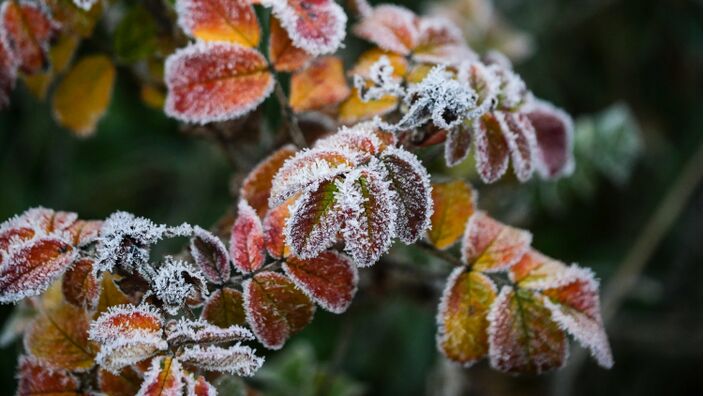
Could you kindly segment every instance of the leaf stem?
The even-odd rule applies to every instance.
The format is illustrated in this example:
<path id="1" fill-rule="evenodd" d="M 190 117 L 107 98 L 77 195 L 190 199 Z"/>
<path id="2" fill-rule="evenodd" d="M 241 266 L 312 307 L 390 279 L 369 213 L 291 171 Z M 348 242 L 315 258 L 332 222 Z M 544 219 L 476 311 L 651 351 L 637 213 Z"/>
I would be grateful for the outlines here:
<path id="1" fill-rule="evenodd" d="M 278 79 L 275 79 L 274 93 L 279 103 L 283 117 L 286 119 L 288 133 L 293 143 L 300 148 L 304 148 L 308 146 L 303 133 L 299 125 L 297 117 L 293 110 L 289 104 L 288 99 Z"/>
<path id="2" fill-rule="evenodd" d="M 432 255 L 439 258 L 455 267 L 460 266 L 466 265 L 458 258 L 445 251 L 440 250 L 431 244 L 425 241 L 421 240 L 416 243 L 416 245 Z"/>

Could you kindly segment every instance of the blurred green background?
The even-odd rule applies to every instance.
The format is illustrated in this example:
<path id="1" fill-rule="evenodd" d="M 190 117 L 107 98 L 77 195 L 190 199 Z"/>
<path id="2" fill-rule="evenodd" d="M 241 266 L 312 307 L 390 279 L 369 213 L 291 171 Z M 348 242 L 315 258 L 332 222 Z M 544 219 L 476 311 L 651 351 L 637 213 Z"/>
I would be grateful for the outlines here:
<path id="1" fill-rule="evenodd" d="M 482 395 L 606 394 L 623 395 L 702 395 L 702 187 L 701 182 L 702 102 L 702 1 L 689 0 L 496 0 L 493 11 L 504 17 L 498 22 L 474 9 L 476 20 L 466 19 L 471 41 L 483 49 L 496 45 L 514 55 L 517 70 L 535 94 L 564 108 L 577 119 L 577 171 L 574 178 L 555 184 L 533 182 L 518 187 L 509 180 L 487 188 L 478 184 L 482 206 L 495 216 L 532 230 L 536 247 L 552 256 L 593 268 L 607 293 L 625 292 L 607 326 L 616 363 L 610 372 L 599 368 L 590 359 L 579 365 L 575 354 L 565 370 L 538 377 L 510 377 L 492 371 L 485 362 L 465 370 L 446 365 L 434 346 L 437 288 L 394 281 L 382 263 L 366 271 L 370 287 L 361 290 L 350 310 L 341 317 L 318 311 L 313 324 L 281 351 L 270 354 L 272 364 L 255 380 L 274 394 L 450 395 L 458 385 L 461 394 Z M 141 103 L 138 82 L 129 70 L 120 66 L 111 105 L 94 138 L 78 139 L 54 123 L 49 104 L 35 100 L 19 82 L 9 109 L 0 112 L 0 220 L 37 205 L 78 212 L 84 218 L 103 218 L 119 208 L 166 223 L 190 222 L 208 227 L 232 205 L 232 168 L 221 151 L 211 142 L 181 133 L 178 123 Z M 15 389 L 14 369 L 21 346 L 13 342 L 0 354 L 0 389 Z M 236 149 L 240 171 L 246 171 L 265 150 L 270 140 L 253 137 Z M 413 251 L 397 249 L 394 254 L 418 266 L 430 259 Z M 414 9 L 452 7 L 446 3 L 423 4 L 408 0 L 405 5 Z M 88 53 L 100 47 L 101 35 L 84 43 L 80 51 Z M 438 154 L 430 150 L 421 154 L 427 163 L 434 164 Z M 5 321 L 13 306 L 1 306 L 0 323 Z M 472 33 L 473 24 L 488 23 L 487 30 Z M 355 51 L 361 43 L 351 42 L 348 51 Z M 635 275 L 633 286 L 622 290 Z"/>

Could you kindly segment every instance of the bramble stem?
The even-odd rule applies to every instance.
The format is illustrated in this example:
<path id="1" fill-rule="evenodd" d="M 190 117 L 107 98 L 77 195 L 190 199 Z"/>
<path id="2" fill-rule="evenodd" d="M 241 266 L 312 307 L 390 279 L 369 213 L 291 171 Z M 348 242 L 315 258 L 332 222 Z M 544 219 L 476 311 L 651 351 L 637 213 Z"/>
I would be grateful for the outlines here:
<path id="1" fill-rule="evenodd" d="M 432 255 L 439 258 L 456 267 L 459 266 L 463 266 L 464 264 L 461 260 L 447 252 L 438 249 L 430 243 L 421 240 L 416 243 L 416 245 Z"/>
<path id="2" fill-rule="evenodd" d="M 288 99 L 279 81 L 275 79 L 275 95 L 281 108 L 282 114 L 286 120 L 287 124 L 287 129 L 293 143 L 300 148 L 304 148 L 308 146 L 302 131 L 300 128 L 297 117 L 293 110 L 288 103 Z"/>

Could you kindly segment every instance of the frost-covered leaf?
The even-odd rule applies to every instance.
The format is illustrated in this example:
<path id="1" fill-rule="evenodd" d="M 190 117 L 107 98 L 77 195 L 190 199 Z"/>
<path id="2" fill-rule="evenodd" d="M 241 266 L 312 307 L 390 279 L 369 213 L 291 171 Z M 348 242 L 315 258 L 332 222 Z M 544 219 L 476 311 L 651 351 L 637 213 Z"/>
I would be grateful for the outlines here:
<path id="1" fill-rule="evenodd" d="M 222 284 L 228 281 L 231 273 L 228 253 L 226 247 L 218 237 L 206 230 L 196 226 L 194 229 L 194 234 L 190 244 L 190 253 L 208 281 L 217 284 Z"/>
<path id="2" fill-rule="evenodd" d="M 367 79 L 371 78 L 371 73 L 375 64 L 377 64 L 382 57 L 386 57 L 394 77 L 400 80 L 405 76 L 408 70 L 408 61 L 405 57 L 392 52 L 383 50 L 379 48 L 373 48 L 361 54 L 352 68 L 348 73 L 351 77 L 357 75 Z"/>
<path id="3" fill-rule="evenodd" d="M 170 323 L 167 329 L 167 341 L 171 344 L 175 345 L 192 344 L 214 344 L 245 340 L 252 340 L 255 338 L 250 331 L 243 327 L 235 325 L 224 328 L 211 324 L 206 321 L 201 319 L 193 320 L 181 318 L 178 321 Z"/>
<path id="4" fill-rule="evenodd" d="M 15 1 L 6 1 L 0 7 L 0 28 L 3 32 L 4 42 L 9 45 L 12 52 L 16 58 L 21 71 L 28 74 L 34 74 L 48 67 L 48 48 L 49 42 L 55 34 L 57 26 L 53 20 L 47 15 L 39 4 Z"/>
<path id="5" fill-rule="evenodd" d="M 437 315 L 438 325 L 437 344 L 444 355 L 450 359 L 466 366 L 470 365 L 486 356 L 489 347 L 487 331 L 488 327 L 487 315 L 496 295 L 496 286 L 488 277 L 478 272 L 468 272 L 465 267 L 455 268 L 449 277 L 442 296 Z"/>
<path id="6" fill-rule="evenodd" d="M 332 178 L 354 168 L 357 164 L 354 153 L 341 150 L 312 149 L 298 152 L 295 156 L 287 160 L 277 173 L 272 182 L 271 194 L 269 200 L 269 207 L 273 208 L 279 205 L 292 196 L 311 184 Z"/>
<path id="7" fill-rule="evenodd" d="M 382 162 L 386 170 L 391 187 L 397 196 L 396 203 L 397 212 L 396 217 L 395 234 L 406 244 L 414 243 L 431 226 L 431 216 L 433 212 L 433 201 L 431 197 L 430 175 L 416 156 L 401 148 L 390 147 L 385 150 L 382 156 Z"/>
<path id="8" fill-rule="evenodd" d="M 150 369 L 145 374 L 143 382 L 136 396 L 181 396 L 184 389 L 183 373 L 181 365 L 177 359 L 169 357 L 158 357 L 152 360 Z"/>
<path id="9" fill-rule="evenodd" d="M 474 61 L 479 58 L 466 44 L 461 30 L 449 19 L 439 16 L 432 17 L 424 17 L 420 19 L 418 24 L 419 36 L 417 45 L 413 51 L 413 59 L 419 62 L 438 64 L 459 65 L 465 62 Z"/>
<path id="10" fill-rule="evenodd" d="M 474 137 L 475 157 L 477 170 L 482 180 L 486 183 L 491 183 L 496 181 L 506 172 L 509 162 L 509 147 L 503 134 L 501 126 L 495 114 L 493 113 L 487 113 L 473 121 L 472 128 L 472 133 Z"/>
<path id="11" fill-rule="evenodd" d="M 315 59 L 309 66 L 293 74 L 291 78 L 291 86 L 290 90 L 289 103 L 294 111 L 299 112 L 314 110 L 323 108 L 340 103 L 343 100 L 350 94 L 350 89 L 345 79 L 342 61 L 339 57 L 328 56 Z"/>
<path id="12" fill-rule="evenodd" d="M 335 179 L 331 179 L 309 186 L 290 208 L 290 215 L 286 222 L 284 232 L 286 244 L 290 246 L 292 254 L 301 258 L 312 258 L 328 248 L 334 243 L 341 228 L 343 219 L 343 214 L 339 205 L 338 198 L 339 188 Z"/>
<path id="13" fill-rule="evenodd" d="M 461 81 L 466 81 L 469 85 L 477 94 L 477 104 L 476 115 L 479 116 L 492 110 L 497 105 L 498 101 L 497 97 L 501 82 L 491 70 L 484 63 L 478 62 L 472 62 L 466 66 L 461 66 L 459 70 L 458 77 Z"/>
<path id="14" fill-rule="evenodd" d="M 10 92 L 14 89 L 17 76 L 18 60 L 13 52 L 12 52 L 4 34 L 0 34 L 0 110 L 9 106 L 10 100 Z"/>
<path id="15" fill-rule="evenodd" d="M 273 178 L 287 159 L 291 158 L 297 151 L 296 147 L 292 145 L 285 145 L 267 157 L 254 168 L 250 172 L 243 182 L 240 191 L 240 197 L 248 202 L 257 212 L 260 217 L 264 216 L 268 209 L 268 202 L 271 191 Z"/>
<path id="16" fill-rule="evenodd" d="M 536 133 L 528 117 L 521 113 L 511 113 L 499 111 L 494 113 L 502 129 L 505 140 L 510 150 L 512 165 L 517 179 L 522 182 L 527 181 L 532 175 L 535 165 L 537 154 L 537 150 Z"/>
<path id="17" fill-rule="evenodd" d="M 132 367 L 126 367 L 117 374 L 113 374 L 105 370 L 100 370 L 98 373 L 98 385 L 101 392 L 107 396 L 133 396 L 138 392 L 142 379 Z"/>
<path id="18" fill-rule="evenodd" d="M 187 396 L 216 396 L 217 392 L 216 388 L 211 384 L 201 375 L 194 379 L 192 376 L 187 376 L 185 377 L 187 389 Z"/>
<path id="19" fill-rule="evenodd" d="M 613 359 L 601 316 L 599 296 L 599 284 L 590 270 L 573 265 L 569 266 L 543 255 L 531 249 L 511 270 L 512 278 L 516 280 L 521 287 L 540 291 L 546 297 L 545 306 L 551 311 L 552 319 L 584 346 L 590 349 L 591 353 L 601 366 L 609 369 L 613 364 Z"/>
<path id="20" fill-rule="evenodd" d="M 394 136 L 389 133 L 379 130 L 373 122 L 357 123 L 352 127 L 342 127 L 335 133 L 316 142 L 315 147 L 319 149 L 340 150 L 350 152 L 354 152 L 360 162 L 368 160 L 370 155 L 375 155 L 380 153 L 386 149 L 391 143 L 386 135 Z"/>
<path id="21" fill-rule="evenodd" d="M 67 230 L 71 235 L 74 246 L 78 246 L 81 247 L 96 241 L 103 223 L 102 221 L 94 220 L 78 220 L 70 226 Z"/>
<path id="22" fill-rule="evenodd" d="M 295 46 L 291 40 L 286 30 L 284 30 L 277 18 L 272 16 L 270 20 L 269 53 L 269 59 L 276 71 L 283 72 L 293 72 L 301 68 L 310 60 L 312 56 L 302 49 Z"/>
<path id="23" fill-rule="evenodd" d="M 89 319 L 84 310 L 65 303 L 63 303 L 52 309 L 43 309 L 25 333 L 24 338 L 25 350 L 31 355 L 49 365 L 73 371 L 84 371 L 90 369 L 95 364 L 94 359 L 95 354 L 94 347 L 88 340 Z"/>
<path id="24" fill-rule="evenodd" d="M 97 363 L 104 369 L 116 374 L 124 367 L 141 361 L 169 347 L 163 338 L 162 323 L 161 315 L 150 305 L 133 306 L 129 305 L 113 306 L 91 324 L 89 333 L 90 339 L 100 344 L 101 348 L 100 352 L 95 358 Z"/>
<path id="25" fill-rule="evenodd" d="M 215 42 L 199 42 L 178 50 L 166 59 L 164 77 L 168 90 L 165 107 L 165 112 L 170 116 L 186 122 L 203 124 L 215 121 L 222 121 L 237 118 L 253 110 L 268 97 L 274 87 L 274 80 L 268 69 L 266 60 L 257 50 L 239 46 L 234 44 Z"/>
<path id="26" fill-rule="evenodd" d="M 537 145 L 537 164 L 536 168 L 543 178 L 555 178 L 568 175 L 574 170 L 573 143 L 574 128 L 571 118 L 562 110 L 542 101 L 535 101 L 526 110 L 527 116 L 535 130 Z"/>
<path id="27" fill-rule="evenodd" d="M 183 352 L 178 358 L 182 362 L 193 365 L 203 370 L 226 373 L 233 375 L 250 377 L 260 368 L 264 361 L 264 359 L 255 355 L 256 350 L 244 345 L 237 344 L 226 348 L 211 345 L 206 347 L 199 345 L 190 346 L 185 348 Z"/>
<path id="28" fill-rule="evenodd" d="M 464 122 L 454 128 L 448 133 L 444 148 L 444 154 L 446 165 L 450 167 L 457 165 L 463 161 L 468 155 L 471 147 L 472 139 L 472 130 Z"/>
<path id="29" fill-rule="evenodd" d="M 389 58 L 385 56 L 382 56 L 374 63 L 361 76 L 360 74 L 354 75 L 354 85 L 358 92 L 361 100 L 365 102 L 382 99 L 390 95 L 396 97 L 403 96 L 405 91 L 402 85 L 402 79 L 396 74 Z"/>
<path id="30" fill-rule="evenodd" d="M 59 124 L 69 129 L 79 136 L 87 136 L 92 134 L 95 130 L 99 121 L 106 112 L 111 99 L 116 73 L 115 67 L 107 56 L 101 55 L 92 55 L 80 59 L 63 78 L 55 90 L 52 102 L 53 114 Z"/>
<path id="31" fill-rule="evenodd" d="M 17 396 L 37 396 L 41 395 L 52 396 L 78 396 L 82 394 L 79 389 L 79 382 L 71 373 L 65 370 L 51 367 L 36 359 L 26 356 L 19 357 L 19 366 L 17 370 L 18 375 Z"/>
<path id="32" fill-rule="evenodd" d="M 258 273 L 252 278 L 245 281 L 243 285 L 247 321 L 258 340 L 266 347 L 270 349 L 280 349 L 288 338 L 293 334 L 299 331 L 311 321 L 314 313 L 315 307 L 310 299 L 302 292 L 287 278 L 280 274 L 266 271 Z"/>
<path id="33" fill-rule="evenodd" d="M 459 180 L 451 182 L 433 184 L 432 189 L 432 197 L 434 210 L 431 219 L 431 227 L 427 234 L 428 239 L 433 245 L 439 249 L 446 249 L 451 246 L 461 238 L 465 230 L 465 227 L 470 216 L 474 213 L 476 205 L 476 194 L 470 185 L 463 181 Z"/>
<path id="34" fill-rule="evenodd" d="M 496 98 L 496 109 L 499 110 L 512 112 L 517 110 L 528 101 L 531 96 L 523 80 L 512 70 L 510 65 L 505 65 L 498 63 L 488 65 L 490 71 L 498 81 L 498 90 Z"/>
<path id="35" fill-rule="evenodd" d="M 178 0 L 175 5 L 178 16 L 178 23 L 185 32 L 195 38 L 206 41 L 223 41 L 232 42 L 243 46 L 256 48 L 259 44 L 260 36 L 260 30 L 256 15 L 250 1 L 246 0 Z"/>
<path id="36" fill-rule="evenodd" d="M 551 311 L 543 305 L 543 297 L 531 291 L 524 289 L 514 289 L 510 286 L 504 286 L 494 302 L 488 315 L 489 324 L 489 354 L 491 366 L 504 372 L 526 374 L 537 374 L 562 367 L 566 360 L 568 352 L 568 343 L 565 335 L 558 325 L 551 320 Z"/>
<path id="37" fill-rule="evenodd" d="M 397 108 L 399 102 L 398 98 L 392 95 L 388 95 L 378 100 L 370 100 L 365 102 L 361 100 L 359 90 L 353 87 L 351 92 L 347 99 L 340 104 L 338 117 L 341 123 L 348 124 L 352 124 L 356 122 L 372 119 L 376 116 L 382 116 L 391 112 Z"/>
<path id="38" fill-rule="evenodd" d="M 403 7 L 385 4 L 376 7 L 355 26 L 353 30 L 356 35 L 373 43 L 383 49 L 403 55 L 408 55 L 411 51 L 418 43 L 419 36 L 418 23 L 418 17 L 411 11 Z"/>
<path id="39" fill-rule="evenodd" d="M 78 307 L 84 308 L 88 310 L 94 310 L 97 306 L 100 294 L 100 282 L 95 276 L 93 269 L 93 260 L 89 258 L 83 258 L 76 261 L 70 270 L 65 273 L 62 282 L 62 287 L 63 295 L 66 301 Z"/>
<path id="40" fill-rule="evenodd" d="M 527 231 L 511 227 L 494 220 L 481 211 L 473 212 L 467 223 L 461 246 L 462 260 L 469 265 L 476 271 L 493 272 L 506 270 L 518 262 L 528 250 L 533 236 Z"/>
<path id="41" fill-rule="evenodd" d="M 0 302 L 5 303 L 15 302 L 27 297 L 41 294 L 59 277 L 67 270 L 76 258 L 76 250 L 68 243 L 62 239 L 47 237 L 46 238 L 36 239 L 10 250 L 3 259 L 3 264 L 0 270 Z"/>
<path id="42" fill-rule="evenodd" d="M 272 13 L 279 21 L 282 27 L 287 31 L 290 38 L 295 46 L 315 56 L 332 53 L 338 49 L 345 36 L 345 28 L 347 17 L 342 8 L 332 0 L 319 0 L 315 1 L 299 0 L 260 0 L 261 5 L 272 8 Z"/>
<path id="43" fill-rule="evenodd" d="M 345 223 L 342 231 L 345 241 L 345 249 L 352 257 L 358 266 L 369 266 L 375 263 L 390 247 L 395 233 L 398 209 L 396 204 L 397 196 L 391 189 L 389 182 L 385 180 L 385 176 L 378 173 L 368 168 L 362 168 L 349 173 L 343 183 L 339 183 L 337 194 L 341 209 L 344 213 Z"/>
<path id="44" fill-rule="evenodd" d="M 342 313 L 348 308 L 356 292 L 358 280 L 358 275 L 356 266 L 349 258 L 335 251 L 326 251 L 313 258 L 304 260 L 293 257 L 288 258 L 283 265 L 284 270 L 291 280 L 313 300 L 327 310 L 334 313 Z"/>
<path id="45" fill-rule="evenodd" d="M 208 295 L 207 283 L 202 272 L 196 269 L 189 263 L 167 256 L 165 261 L 157 270 L 156 274 L 152 280 L 152 289 L 157 298 L 164 304 L 164 308 L 172 315 L 176 315 L 180 307 L 191 300 L 200 301 Z"/>
<path id="46" fill-rule="evenodd" d="M 204 307 L 201 314 L 202 318 L 220 327 L 225 328 L 235 325 L 244 325 L 246 321 L 243 303 L 242 293 L 232 288 L 225 287 L 214 292 L 205 303 Z"/>
<path id="47" fill-rule="evenodd" d="M 264 234 L 262 224 L 254 209 L 244 200 L 240 200 L 238 207 L 238 214 L 233 226 L 231 233 L 230 246 L 230 255 L 236 268 L 243 274 L 247 274 L 260 268 L 263 264 L 266 257 L 264 247 Z"/>
<path id="48" fill-rule="evenodd" d="M 286 223 L 290 216 L 290 208 L 298 197 L 294 196 L 278 206 L 270 210 L 266 215 L 263 221 L 264 239 L 264 244 L 269 255 L 277 259 L 290 256 L 290 247 L 286 244 L 285 235 L 285 231 Z"/>

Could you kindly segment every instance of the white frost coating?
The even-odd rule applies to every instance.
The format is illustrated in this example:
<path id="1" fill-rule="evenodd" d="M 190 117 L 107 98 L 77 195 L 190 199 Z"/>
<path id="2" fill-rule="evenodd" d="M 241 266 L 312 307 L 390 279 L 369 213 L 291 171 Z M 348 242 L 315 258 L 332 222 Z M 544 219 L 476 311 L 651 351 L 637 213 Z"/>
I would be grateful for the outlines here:
<path id="1" fill-rule="evenodd" d="M 73 3 L 78 7 L 85 11 L 89 11 L 93 6 L 95 4 L 99 1 L 97 0 L 73 0 Z"/>
<path id="2" fill-rule="evenodd" d="M 355 152 L 349 150 L 339 149 L 334 150 L 314 148 L 298 152 L 295 156 L 287 159 L 272 180 L 272 186 L 269 201 L 269 208 L 275 208 L 287 199 L 312 183 L 322 180 L 331 178 L 350 170 L 356 165 Z M 330 162 L 328 158 L 334 158 L 338 162 Z M 338 161 L 341 157 L 345 161 Z"/>
<path id="3" fill-rule="evenodd" d="M 535 131 L 528 118 L 524 115 L 500 111 L 495 111 L 495 115 L 507 144 L 509 149 L 514 172 L 518 180 L 522 182 L 529 180 L 533 172 L 538 150 Z"/>
<path id="4" fill-rule="evenodd" d="M 401 85 L 402 80 L 394 75 L 394 69 L 387 56 L 383 54 L 377 61 L 370 66 L 366 77 L 358 74 L 353 77 L 354 86 L 357 90 L 360 98 L 362 102 L 367 102 L 384 98 L 386 96 L 402 97 L 406 92 Z M 372 83 L 369 87 L 367 82 Z"/>
<path id="5" fill-rule="evenodd" d="M 106 370 L 117 375 L 122 368 L 139 362 L 154 355 L 155 353 L 168 349 L 168 344 L 161 337 L 147 331 L 142 330 L 131 332 L 129 338 L 120 338 L 108 343 L 102 344 L 100 352 L 95 357 L 96 363 Z"/>
<path id="6" fill-rule="evenodd" d="M 213 325 L 206 321 L 201 319 L 193 320 L 181 318 L 167 329 L 167 341 L 177 344 L 190 343 L 218 343 L 245 340 L 253 340 L 254 336 L 249 330 L 241 326 L 235 325 L 223 328 Z"/>
<path id="7" fill-rule="evenodd" d="M 286 222 L 283 232 L 286 243 L 291 249 L 293 254 L 301 259 L 313 258 L 334 244 L 338 233 L 342 225 L 340 219 L 342 214 L 336 197 L 324 213 L 320 211 L 320 197 L 317 193 L 320 187 L 324 187 L 323 183 L 327 182 L 333 178 L 314 183 L 307 187 L 302 194 L 290 208 L 290 215 Z"/>
<path id="8" fill-rule="evenodd" d="M 444 145 L 444 156 L 447 167 L 452 167 L 458 165 L 466 159 L 471 149 L 472 135 L 472 129 L 462 124 L 450 130 L 447 136 L 447 139 Z M 459 155 L 455 152 L 459 148 L 461 151 Z"/>
<path id="9" fill-rule="evenodd" d="M 153 358 L 151 366 L 144 376 L 144 379 L 140 388 L 136 396 L 149 396 L 147 393 L 155 382 L 159 381 L 162 370 L 161 365 L 165 357 L 158 357 L 154 359 Z M 175 381 L 173 388 L 163 389 L 161 394 L 165 396 L 169 395 L 179 395 L 182 393 L 184 386 L 183 380 L 184 376 L 180 363 L 176 358 L 172 358 L 169 368 L 168 367 L 170 374 L 167 374 L 167 378 L 171 375 Z"/>
<path id="10" fill-rule="evenodd" d="M 196 225 L 193 230 L 194 235 L 190 244 L 190 252 L 195 262 L 200 268 L 205 276 L 211 283 L 221 284 L 230 279 L 231 272 L 228 252 L 223 242 L 217 237 L 208 231 Z M 196 238 L 200 239 L 203 243 L 209 246 L 213 250 L 210 252 L 201 250 L 196 243 Z"/>
<path id="11" fill-rule="evenodd" d="M 509 162 L 509 157 L 508 152 L 504 153 L 495 151 L 491 154 L 490 150 L 491 144 L 489 140 L 488 133 L 481 119 L 477 118 L 472 121 L 472 127 L 474 139 L 474 148 L 476 167 L 479 175 L 483 182 L 489 184 L 494 182 L 501 178 L 508 168 Z M 499 158 L 492 158 L 492 154 L 495 157 L 497 154 L 502 157 Z"/>
<path id="12" fill-rule="evenodd" d="M 418 51 L 413 52 L 413 59 L 418 62 L 436 64 L 459 65 L 465 62 L 478 60 L 478 55 L 467 46 L 461 30 L 457 25 L 447 18 L 439 16 L 421 17 L 418 24 L 419 38 Z"/>
<path id="13" fill-rule="evenodd" d="M 345 269 L 350 272 L 352 279 L 352 283 L 354 286 L 345 300 L 336 304 L 326 299 L 322 298 L 314 291 L 310 289 L 309 285 L 305 283 L 295 275 L 288 264 L 284 262 L 282 266 L 286 274 L 295 286 L 324 309 L 330 312 L 338 314 L 344 313 L 350 305 L 358 289 L 359 275 L 357 267 L 351 259 L 345 255 L 336 251 L 331 250 L 329 253 L 336 255 L 340 261 L 342 261 L 346 264 Z"/>
<path id="14" fill-rule="evenodd" d="M 211 384 L 205 380 L 202 376 L 197 379 L 194 378 L 193 374 L 189 373 L 190 374 L 184 376 L 183 378 L 186 384 L 186 395 L 189 396 L 217 396 L 217 389 Z M 196 389 L 199 380 L 202 380 L 201 384 L 207 387 L 207 393 L 204 395 L 201 393 L 196 393 Z"/>
<path id="15" fill-rule="evenodd" d="M 419 33 L 417 25 L 417 16 L 411 11 L 404 7 L 387 4 L 383 4 L 373 8 L 372 12 L 364 17 L 353 29 L 354 34 L 373 43 L 386 50 L 403 55 L 408 55 L 411 51 L 417 45 L 419 37 Z M 401 38 L 397 34 L 398 32 L 406 37 Z"/>
<path id="16" fill-rule="evenodd" d="M 501 80 L 489 68 L 479 61 L 474 62 L 463 62 L 459 68 L 458 80 L 467 84 L 478 94 L 478 98 L 476 108 L 468 116 L 468 118 L 476 118 L 494 109 L 498 101 L 498 95 L 501 84 Z"/>
<path id="17" fill-rule="evenodd" d="M 574 172 L 575 167 L 574 150 L 574 124 L 571 116 L 563 110 L 546 101 L 536 98 L 531 95 L 522 110 L 525 114 L 535 111 L 542 111 L 558 118 L 564 124 L 566 141 L 567 161 L 557 173 L 552 175 L 548 168 L 543 154 L 538 145 L 538 151 L 536 165 L 536 169 L 541 177 L 545 179 L 552 179 L 569 176 Z"/>
<path id="18" fill-rule="evenodd" d="M 179 49 L 167 57 L 164 68 L 164 79 L 169 89 L 164 106 L 164 110 L 167 115 L 185 122 L 203 125 L 210 122 L 231 120 L 242 116 L 257 108 L 271 93 L 274 87 L 274 79 L 270 76 L 269 80 L 259 96 L 241 105 L 225 108 L 216 100 L 206 100 L 206 97 L 213 94 L 209 89 L 197 84 L 197 79 L 205 77 L 199 74 L 195 75 L 192 69 L 194 60 L 211 58 L 217 62 L 210 69 L 209 74 L 215 76 L 230 73 L 240 67 L 247 67 L 252 58 L 262 65 L 266 65 L 266 60 L 257 50 L 240 46 L 236 44 L 221 42 L 206 42 L 198 41 Z M 188 113 L 176 110 L 176 97 L 172 91 L 183 86 L 187 87 L 189 95 L 197 98 L 201 97 L 204 107 L 193 113 Z"/>
<path id="19" fill-rule="evenodd" d="M 335 133 L 323 139 L 318 140 L 314 147 L 323 150 L 338 150 L 347 151 L 355 153 L 355 159 L 360 162 L 368 157 L 368 154 L 378 154 L 382 146 L 382 143 L 378 136 L 374 133 L 375 129 L 375 124 L 371 122 L 361 122 L 351 127 L 343 126 Z"/>
<path id="20" fill-rule="evenodd" d="M 281 349 L 283 342 L 280 344 L 273 344 L 269 343 L 263 332 L 266 328 L 267 325 L 264 321 L 262 315 L 257 314 L 253 314 L 254 308 L 253 309 L 250 296 L 252 292 L 252 278 L 248 278 L 242 284 L 242 290 L 243 304 L 246 321 L 254 334 L 258 341 L 268 349 L 273 350 Z M 282 339 L 288 338 L 289 334 L 289 328 L 286 324 L 282 329 L 284 333 Z"/>
<path id="21" fill-rule="evenodd" d="M 185 303 L 188 298 L 200 295 L 206 297 L 208 293 L 206 280 L 201 271 L 193 267 L 189 263 L 166 256 L 163 264 L 156 270 L 156 274 L 152 280 L 152 287 L 155 295 L 164 303 L 164 307 L 167 312 L 172 315 L 176 315 L 180 307 Z"/>
<path id="22" fill-rule="evenodd" d="M 138 217 L 126 212 L 115 212 L 106 219 L 101 228 L 96 250 L 97 256 L 93 270 L 95 275 L 104 271 L 111 271 L 117 264 L 129 271 L 141 271 L 148 267 L 149 255 L 149 246 L 165 238 L 180 236 L 191 236 L 193 227 L 185 223 L 179 226 L 173 227 L 154 223 L 146 218 Z"/>
<path id="23" fill-rule="evenodd" d="M 238 343 L 227 348 L 224 348 L 211 345 L 205 348 L 199 345 L 190 346 L 185 348 L 182 354 L 178 356 L 179 360 L 185 363 L 192 364 L 204 370 L 227 373 L 233 375 L 248 377 L 253 376 L 262 365 L 265 359 L 256 355 L 256 351 L 252 348 Z"/>
<path id="24" fill-rule="evenodd" d="M 338 191 L 336 195 L 341 208 L 345 213 L 345 223 L 342 230 L 345 241 L 345 250 L 354 260 L 358 266 L 365 267 L 374 264 L 390 247 L 395 234 L 397 210 L 395 202 L 397 198 L 384 176 L 373 169 L 384 169 L 379 165 L 374 165 L 375 159 L 372 159 L 369 166 L 350 172 L 343 181 L 338 181 Z"/>
<path id="25" fill-rule="evenodd" d="M 476 105 L 477 94 L 468 84 L 453 78 L 452 74 L 446 70 L 444 66 L 440 65 L 433 68 L 421 82 L 412 86 L 408 89 L 404 98 L 404 102 L 408 110 L 397 124 L 392 126 L 385 125 L 385 129 L 398 130 L 408 130 L 419 126 L 430 120 L 439 128 L 448 130 L 462 123 L 473 111 Z"/>
<path id="26" fill-rule="evenodd" d="M 312 10 L 304 13 L 306 18 L 313 21 L 307 21 L 285 0 L 261 0 L 259 4 L 271 8 L 273 13 L 287 32 L 294 45 L 315 56 L 333 53 L 340 47 L 345 37 L 345 29 L 347 21 L 347 17 L 343 9 L 332 0 L 326 1 L 322 4 L 306 3 Z M 298 29 L 310 29 L 312 24 L 316 24 L 315 31 L 302 32 Z M 325 16 L 330 23 L 326 25 L 322 24 L 317 20 L 326 20 Z M 313 18 L 306 13 L 313 12 L 317 17 Z"/>
<path id="27" fill-rule="evenodd" d="M 529 92 L 524 81 L 516 73 L 509 69 L 497 64 L 489 65 L 488 67 L 491 73 L 500 81 L 500 85 L 498 95 L 498 108 L 506 110 L 515 110 L 525 103 L 530 96 Z"/>
<path id="28" fill-rule="evenodd" d="M 395 233 L 405 244 L 411 244 L 418 240 L 425 232 L 431 228 L 431 218 L 433 211 L 432 189 L 429 175 L 426 169 L 415 155 L 404 149 L 395 147 L 387 147 L 382 156 L 382 162 L 387 172 L 388 177 L 391 181 L 390 185 L 394 190 L 398 198 L 396 206 L 397 210 L 395 226 Z M 419 219 L 418 224 L 411 227 L 411 222 Z"/>
<path id="29" fill-rule="evenodd" d="M 497 345 L 495 341 L 498 327 L 501 325 L 499 318 L 501 316 L 504 309 L 513 290 L 512 290 L 511 286 L 503 286 L 500 292 L 492 304 L 486 318 L 489 325 L 487 330 L 489 346 L 488 355 L 491 367 L 498 368 L 500 365 L 500 359 L 503 353 L 500 345 Z"/>

